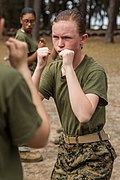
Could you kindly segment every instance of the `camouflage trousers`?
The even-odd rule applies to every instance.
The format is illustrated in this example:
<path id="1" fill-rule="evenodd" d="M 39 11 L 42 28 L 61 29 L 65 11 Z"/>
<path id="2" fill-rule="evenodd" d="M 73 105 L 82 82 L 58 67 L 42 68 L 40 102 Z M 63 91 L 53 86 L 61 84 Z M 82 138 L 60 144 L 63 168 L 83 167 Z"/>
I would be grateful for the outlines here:
<path id="1" fill-rule="evenodd" d="M 51 180 L 109 180 L 112 172 L 114 159 L 116 158 L 116 154 L 114 150 L 109 141 L 102 141 L 90 143 L 80 144 L 74 144 L 70 145 L 65 143 L 63 135 L 61 135 L 60 139 L 60 143 L 58 149 L 58 153 L 57 160 L 54 167 L 51 177 Z"/>

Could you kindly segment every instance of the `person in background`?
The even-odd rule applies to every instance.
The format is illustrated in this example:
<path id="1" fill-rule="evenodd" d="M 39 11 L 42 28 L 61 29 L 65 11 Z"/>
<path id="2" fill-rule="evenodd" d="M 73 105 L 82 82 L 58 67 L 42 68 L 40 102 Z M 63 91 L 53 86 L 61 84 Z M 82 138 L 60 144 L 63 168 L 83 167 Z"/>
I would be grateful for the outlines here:
<path id="1" fill-rule="evenodd" d="M 9 59 L 12 66 L 7 66 L 3 64 L 0 64 L 0 180 L 23 180 L 23 173 L 18 149 L 18 145 L 24 143 L 33 148 L 41 148 L 45 146 L 48 141 L 50 130 L 50 126 L 49 119 L 37 90 L 31 78 L 30 70 L 28 69 L 27 60 L 26 62 L 27 56 L 27 47 L 26 43 L 17 40 L 10 37 L 6 43 L 9 51 Z"/>
<path id="2" fill-rule="evenodd" d="M 33 29 L 35 25 L 36 18 L 36 14 L 34 10 L 33 9 L 29 7 L 24 7 L 26 8 L 23 8 L 20 15 L 20 19 L 21 27 L 17 32 L 15 38 L 21 41 L 23 41 L 27 43 L 28 47 L 27 54 L 28 54 L 28 58 L 27 59 L 29 68 L 29 70 L 30 68 L 32 75 L 36 66 L 37 55 L 36 51 L 37 49 L 46 45 L 45 39 L 44 38 L 40 38 L 38 43 L 33 39 L 32 34 Z"/>
<path id="3" fill-rule="evenodd" d="M 104 68 L 100 65 L 91 57 L 84 53 L 83 49 L 83 45 L 86 41 L 88 37 L 85 26 L 85 21 L 82 10 L 72 9 L 60 12 L 55 18 L 52 25 L 52 38 L 53 46 L 58 55 L 62 59 L 52 62 L 46 66 L 49 49 L 45 47 L 38 49 L 37 52 L 38 62 L 32 78 L 35 84 L 38 88 L 42 99 L 47 98 L 45 99 L 53 98 L 56 105 L 63 130 L 63 132 L 60 136 L 57 159 L 51 176 L 51 180 L 76 179 L 90 179 L 109 180 L 113 169 L 113 164 L 116 157 L 116 153 L 109 140 L 107 135 L 104 130 L 104 126 L 106 122 L 105 107 L 108 103 L 107 96 L 107 77 Z"/>
<path id="4" fill-rule="evenodd" d="M 46 42 L 45 42 L 44 38 L 40 38 L 38 43 L 33 39 L 32 35 L 32 31 L 35 25 L 36 18 L 36 14 L 34 10 L 33 9 L 29 7 L 24 7 L 26 8 L 23 8 L 20 15 L 20 19 L 21 27 L 17 32 L 15 38 L 19 40 L 27 43 L 27 58 L 28 66 L 31 72 L 31 76 L 32 75 L 36 66 L 37 58 L 37 54 L 36 50 L 41 47 L 45 46 Z M 25 145 L 24 145 L 20 147 L 19 147 L 21 159 L 22 161 L 27 162 L 35 161 L 39 161 L 43 160 L 43 158 L 41 154 L 37 151 L 31 151 L 33 150 Z"/>

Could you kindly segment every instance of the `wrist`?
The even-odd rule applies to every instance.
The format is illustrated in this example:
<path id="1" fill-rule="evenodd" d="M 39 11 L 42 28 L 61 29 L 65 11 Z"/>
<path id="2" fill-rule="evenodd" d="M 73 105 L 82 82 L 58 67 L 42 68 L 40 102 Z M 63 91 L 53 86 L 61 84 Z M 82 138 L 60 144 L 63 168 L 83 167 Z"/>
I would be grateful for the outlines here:
<path id="1" fill-rule="evenodd" d="M 45 61 L 41 60 L 41 62 L 38 62 L 36 66 L 36 69 L 42 71 L 43 71 L 46 66 L 47 63 Z"/>
<path id="2" fill-rule="evenodd" d="M 25 65 L 22 65 L 17 68 L 16 69 L 24 76 L 31 76 L 30 70 L 29 69 L 27 65 L 28 64 L 23 64 Z"/>
<path id="3" fill-rule="evenodd" d="M 65 65 L 67 66 L 62 65 L 62 69 L 63 68 L 65 72 L 68 71 L 69 71 L 73 69 L 73 66 L 71 65 Z"/>

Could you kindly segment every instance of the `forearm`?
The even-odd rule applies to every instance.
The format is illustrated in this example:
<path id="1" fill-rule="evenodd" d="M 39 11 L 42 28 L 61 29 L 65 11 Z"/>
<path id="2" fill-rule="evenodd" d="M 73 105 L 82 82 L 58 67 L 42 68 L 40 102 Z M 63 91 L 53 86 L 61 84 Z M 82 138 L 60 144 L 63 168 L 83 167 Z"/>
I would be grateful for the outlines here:
<path id="1" fill-rule="evenodd" d="M 47 142 L 50 130 L 50 126 L 48 116 L 43 105 L 42 101 L 38 92 L 34 84 L 33 83 L 30 72 L 28 68 L 29 67 L 22 67 L 17 70 L 21 73 L 25 80 L 30 90 L 32 97 L 33 103 L 35 106 L 38 113 L 42 120 L 42 124 L 41 125 L 39 129 L 38 127 L 38 129 L 35 136 L 32 140 L 32 141 L 29 142 L 29 145 L 33 147 L 43 147 Z"/>
<path id="2" fill-rule="evenodd" d="M 32 80 L 30 72 L 28 68 L 29 67 L 27 67 L 23 66 L 25 67 L 20 67 L 18 70 L 22 75 L 24 78 L 30 90 L 32 97 L 33 102 L 37 108 L 38 110 L 39 115 L 42 117 L 42 114 L 43 114 L 44 117 L 48 117 L 46 115 L 46 113 L 44 109 L 43 102 L 42 104 L 41 99 L 37 90 Z M 42 113 L 40 112 L 44 112 Z"/>
<path id="3" fill-rule="evenodd" d="M 44 69 L 47 64 L 48 56 L 50 53 L 49 49 L 46 47 L 42 48 L 39 48 L 37 51 L 37 65 L 33 74 L 32 79 L 36 87 L 38 88 L 40 80 L 41 75 Z"/>
<path id="4" fill-rule="evenodd" d="M 33 82 L 38 90 L 39 86 L 40 79 L 43 69 L 39 68 L 41 67 L 36 66 L 36 68 L 32 76 L 32 77 Z"/>
<path id="5" fill-rule="evenodd" d="M 27 57 L 27 58 L 28 65 L 32 64 L 31 63 L 36 61 L 37 57 L 37 52 L 34 52 L 33 54 Z"/>
<path id="6" fill-rule="evenodd" d="M 82 90 L 79 82 L 76 75 L 74 70 L 73 67 L 68 67 L 65 69 L 66 75 L 66 76 L 68 87 L 69 94 L 71 106 L 74 113 L 80 122 L 83 123 L 89 121 L 92 115 L 94 110 L 93 110 L 91 102 L 89 100 Z"/>

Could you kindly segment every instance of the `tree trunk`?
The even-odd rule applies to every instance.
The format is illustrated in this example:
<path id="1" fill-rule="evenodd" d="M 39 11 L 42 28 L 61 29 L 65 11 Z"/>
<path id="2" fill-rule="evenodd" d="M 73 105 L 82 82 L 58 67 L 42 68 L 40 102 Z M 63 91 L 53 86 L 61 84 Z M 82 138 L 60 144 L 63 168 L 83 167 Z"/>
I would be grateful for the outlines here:
<path id="1" fill-rule="evenodd" d="M 85 20 L 85 27 L 86 25 L 86 19 L 87 5 L 87 0 L 81 0 L 78 7 L 79 11 L 82 12 L 84 20 Z"/>
<path id="2" fill-rule="evenodd" d="M 33 30 L 33 38 L 36 40 L 38 40 L 39 36 L 40 25 L 40 21 L 41 7 L 41 0 L 34 0 L 34 9 L 36 13 L 36 22 L 35 26 Z"/>
<path id="3" fill-rule="evenodd" d="M 105 42 L 110 43 L 114 43 L 114 36 L 115 24 L 118 10 L 119 6 L 118 7 L 119 1 L 120 0 L 110 0 L 108 10 L 108 17 L 109 23 L 108 24 L 108 28 L 106 32 L 105 38 Z"/>
<path id="4" fill-rule="evenodd" d="M 25 0 L 24 6 L 26 7 L 30 7 L 30 0 Z"/>
<path id="5" fill-rule="evenodd" d="M 86 19 L 87 5 L 87 0 L 80 0 L 79 8 L 80 12 L 82 9 L 83 15 L 83 17 Z"/>
<path id="6" fill-rule="evenodd" d="M 88 19 L 87 19 L 87 24 L 86 25 L 87 26 L 87 29 L 91 29 L 91 18 L 93 14 L 93 10 L 92 10 L 92 1 L 89 1 L 89 4 L 88 4 L 88 2 L 87 3 L 88 5 L 89 5 L 89 11 L 88 11 Z M 87 8 L 87 7 L 86 8 Z M 86 9 L 87 10 L 87 9 Z"/>

